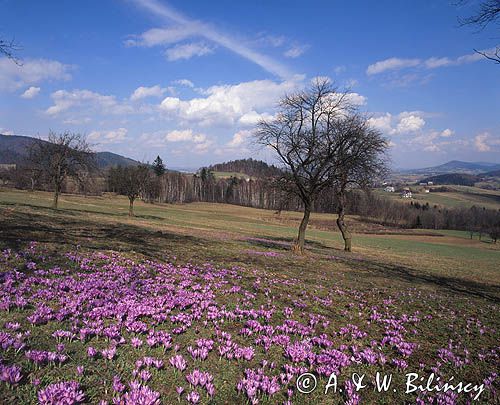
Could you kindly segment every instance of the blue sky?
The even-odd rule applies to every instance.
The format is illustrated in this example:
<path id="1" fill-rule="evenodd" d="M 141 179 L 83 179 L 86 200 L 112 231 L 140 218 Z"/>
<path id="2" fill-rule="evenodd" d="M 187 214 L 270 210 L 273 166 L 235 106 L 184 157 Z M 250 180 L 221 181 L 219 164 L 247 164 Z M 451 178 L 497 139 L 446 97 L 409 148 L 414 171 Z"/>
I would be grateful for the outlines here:
<path id="1" fill-rule="evenodd" d="M 488 50 L 500 44 L 498 25 L 478 32 L 466 27 L 458 27 L 457 17 L 472 15 L 479 2 L 472 0 L 460 8 L 448 1 L 318 1 L 308 4 L 296 1 L 237 1 L 121 0 L 73 2 L 0 0 L 2 15 L 0 34 L 5 39 L 14 38 L 23 48 L 19 53 L 24 65 L 20 66 L 0 57 L 0 133 L 45 136 L 49 130 L 85 133 L 98 150 L 108 150 L 145 161 L 161 155 L 170 167 L 194 167 L 241 157 L 270 158 L 251 145 L 251 131 L 258 119 L 272 116 L 276 103 L 283 94 L 302 88 L 317 76 L 327 76 L 340 87 L 349 87 L 354 102 L 371 117 L 371 123 L 385 133 L 390 140 L 393 165 L 400 168 L 423 167 L 453 159 L 500 162 L 500 67 L 474 53 L 473 49 Z"/>

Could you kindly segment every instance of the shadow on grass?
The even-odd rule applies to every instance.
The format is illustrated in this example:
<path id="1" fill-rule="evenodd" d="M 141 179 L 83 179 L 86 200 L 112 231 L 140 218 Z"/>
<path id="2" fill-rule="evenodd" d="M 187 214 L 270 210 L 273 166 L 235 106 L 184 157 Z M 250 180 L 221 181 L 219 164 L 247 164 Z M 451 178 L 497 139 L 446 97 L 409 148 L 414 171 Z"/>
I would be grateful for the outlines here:
<path id="1" fill-rule="evenodd" d="M 416 287 L 423 285 L 438 287 L 452 293 L 457 293 L 468 296 L 479 297 L 496 303 L 500 303 L 500 286 L 472 281 L 454 277 L 441 276 L 427 273 L 410 267 L 390 264 L 368 259 L 359 259 L 343 256 L 336 256 L 336 260 L 346 263 L 350 267 L 360 271 L 368 272 L 371 276 L 381 277 L 385 280 L 397 279 L 407 282 Z"/>
<path id="2" fill-rule="evenodd" d="M 157 259 L 161 259 L 169 255 L 176 255 L 177 251 L 181 250 L 189 254 L 186 248 L 197 249 L 201 246 L 207 246 L 210 242 L 204 239 L 162 231 L 150 229 L 132 224 L 118 223 L 104 223 L 87 218 L 81 219 L 71 213 L 61 210 L 57 211 L 58 215 L 47 215 L 36 212 L 21 212 L 0 208 L 0 246 L 17 250 L 23 249 L 27 243 L 34 241 L 57 245 L 81 246 L 88 249 L 99 250 L 133 251 Z"/>
<path id="3" fill-rule="evenodd" d="M 246 238 L 245 237 L 244 241 L 254 246 L 275 249 L 290 251 L 295 239 L 290 237 L 278 237 L 258 236 Z M 327 245 L 319 242 L 310 240 L 306 240 L 306 250 L 329 249 Z"/>
<path id="4" fill-rule="evenodd" d="M 83 213 L 92 214 L 98 214 L 115 217 L 128 218 L 128 208 L 123 212 L 118 212 L 100 211 L 84 209 L 58 208 L 57 211 L 51 207 L 36 205 L 25 203 L 18 203 L 2 202 L 2 205 L 6 206 L 17 207 L 21 207 L 28 208 L 33 211 L 42 212 L 52 213 L 56 212 L 65 214 L 73 216 L 77 216 Z M 134 216 L 137 218 L 151 220 L 164 220 L 164 218 L 153 215 L 139 214 Z"/>

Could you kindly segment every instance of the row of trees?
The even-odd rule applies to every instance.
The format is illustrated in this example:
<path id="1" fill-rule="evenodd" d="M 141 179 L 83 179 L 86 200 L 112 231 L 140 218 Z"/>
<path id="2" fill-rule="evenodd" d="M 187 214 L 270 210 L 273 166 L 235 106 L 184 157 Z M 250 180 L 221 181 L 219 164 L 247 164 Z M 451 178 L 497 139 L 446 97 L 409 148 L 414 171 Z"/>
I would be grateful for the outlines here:
<path id="1" fill-rule="evenodd" d="M 194 175 L 172 172 L 167 172 L 158 178 L 151 172 L 144 183 L 140 197 L 145 201 L 152 202 L 181 203 L 200 202 L 225 203 L 272 210 L 278 215 L 282 210 L 303 211 L 304 206 L 300 198 L 292 194 L 288 194 L 271 179 L 264 178 L 247 180 L 234 177 L 216 179 L 208 169 Z M 500 211 L 481 207 L 463 208 L 446 208 L 437 205 L 421 204 L 417 202 L 406 202 L 394 201 L 367 191 L 355 188 L 346 192 L 342 206 L 346 214 L 359 216 L 361 220 L 377 223 L 388 227 L 462 230 L 480 234 L 489 234 L 494 239 L 493 235 L 500 230 Z M 331 185 L 320 192 L 312 205 L 312 212 L 337 213 L 340 207 Z M 107 182 L 109 191 L 117 192 L 116 181 L 121 177 L 119 168 L 110 169 Z"/>
<path id="2" fill-rule="evenodd" d="M 242 179 L 233 177 L 216 179 L 210 170 L 204 169 L 195 175 L 166 171 L 163 162 L 158 157 L 152 166 L 145 165 L 127 168 L 112 168 L 106 171 L 105 180 L 88 170 L 92 165 L 87 166 L 87 170 L 82 170 L 82 165 L 78 163 L 78 171 L 72 164 L 79 161 L 71 159 L 64 165 L 48 163 L 61 161 L 61 156 L 70 156 L 66 153 L 58 153 L 58 158 L 41 160 L 46 163 L 46 170 L 42 164 L 33 165 L 27 164 L 14 170 L 7 170 L 1 177 L 19 188 L 53 190 L 55 207 L 61 191 L 85 193 L 99 193 L 106 191 L 122 194 L 129 198 L 130 205 L 129 214 L 133 215 L 134 201 L 138 198 L 151 202 L 185 203 L 202 201 L 220 203 L 227 203 L 274 210 L 278 213 L 282 210 L 303 210 L 304 206 L 300 198 L 279 186 L 279 179 L 263 178 Z M 346 192 L 343 208 L 346 214 L 357 215 L 366 220 L 393 227 L 439 229 L 457 229 L 479 234 L 488 234 L 495 240 L 500 229 L 500 211 L 474 207 L 470 209 L 449 209 L 416 202 L 404 203 L 394 201 L 357 189 L 351 189 Z M 339 209 L 333 187 L 329 186 L 319 193 L 312 205 L 312 211 L 331 213 L 337 213 Z M 66 175 L 64 181 L 56 174 L 66 172 L 62 168 L 68 165 L 73 166 L 66 174 L 76 173 L 75 177 Z M 57 146 L 48 150 L 45 146 L 45 156 L 49 156 L 59 149 L 66 150 Z M 55 141 L 53 133 L 52 138 L 56 145 L 69 142 Z M 58 192 L 54 184 L 61 184 Z M 67 139 L 67 134 L 61 134 L 62 139 Z M 83 156 L 93 156 L 89 153 Z"/>
<path id="3" fill-rule="evenodd" d="M 467 217 L 467 223 L 461 222 L 456 210 L 411 206 L 376 198 L 369 193 L 370 187 L 387 173 L 387 141 L 378 130 L 370 127 L 367 117 L 361 114 L 350 100 L 350 93 L 336 89 L 328 80 L 318 80 L 309 88 L 284 97 L 273 119 L 260 121 L 255 131 L 256 142 L 274 151 L 281 164 L 281 170 L 275 170 L 275 175 L 254 179 L 216 179 L 211 170 L 205 168 L 195 175 L 167 172 L 163 162 L 159 156 L 152 165 L 140 164 L 136 166 L 110 168 L 107 177 L 107 190 L 127 196 L 129 200 L 129 215 L 134 216 L 134 202 L 138 198 L 151 202 L 181 202 L 202 201 L 231 203 L 276 210 L 291 209 L 304 211 L 293 248 L 297 253 L 303 253 L 306 231 L 312 211 L 333 212 L 337 214 L 337 225 L 343 237 L 345 251 L 352 251 L 352 236 L 345 219 L 346 214 L 357 214 L 374 219 L 387 225 L 414 227 L 462 229 L 468 226 L 483 229 L 484 224 L 498 224 L 498 212 L 483 211 Z M 29 153 L 28 163 L 23 170 L 30 177 L 32 190 L 37 182 L 54 191 L 53 207 L 57 208 L 59 196 L 69 179 L 77 184 L 80 192 L 88 189 L 96 170 L 95 155 L 82 136 L 69 133 L 58 134 L 50 133 L 48 141 L 36 141 Z"/>

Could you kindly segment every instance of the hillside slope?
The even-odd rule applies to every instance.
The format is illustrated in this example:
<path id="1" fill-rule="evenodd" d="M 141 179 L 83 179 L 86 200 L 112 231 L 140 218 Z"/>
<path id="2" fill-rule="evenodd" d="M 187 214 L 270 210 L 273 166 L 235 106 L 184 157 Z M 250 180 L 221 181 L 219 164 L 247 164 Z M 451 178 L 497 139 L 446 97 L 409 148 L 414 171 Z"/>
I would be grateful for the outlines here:
<path id="1" fill-rule="evenodd" d="M 282 174 L 281 170 L 275 166 L 267 164 L 268 163 L 250 158 L 248 159 L 242 159 L 216 164 L 209 166 L 208 169 L 215 172 L 219 172 L 240 173 L 255 177 L 270 177 Z"/>
<path id="2" fill-rule="evenodd" d="M 24 162 L 28 154 L 29 147 L 34 144 L 36 138 L 24 136 L 10 135 L 4 135 L 0 134 L 0 164 L 20 164 Z M 126 166 L 137 165 L 139 162 L 129 158 L 110 152 L 97 152 L 96 155 L 98 167 L 103 169 L 113 166 Z"/>

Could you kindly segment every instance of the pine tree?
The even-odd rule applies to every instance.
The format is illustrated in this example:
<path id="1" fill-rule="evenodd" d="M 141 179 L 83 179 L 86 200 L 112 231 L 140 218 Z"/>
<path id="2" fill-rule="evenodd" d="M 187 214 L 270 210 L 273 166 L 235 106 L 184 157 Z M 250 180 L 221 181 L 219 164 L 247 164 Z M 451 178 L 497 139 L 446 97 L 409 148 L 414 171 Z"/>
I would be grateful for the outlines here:
<path id="1" fill-rule="evenodd" d="M 165 173 L 166 169 L 164 164 L 163 161 L 160 156 L 157 156 L 153 163 L 153 170 L 156 175 L 159 176 L 163 175 Z"/>

